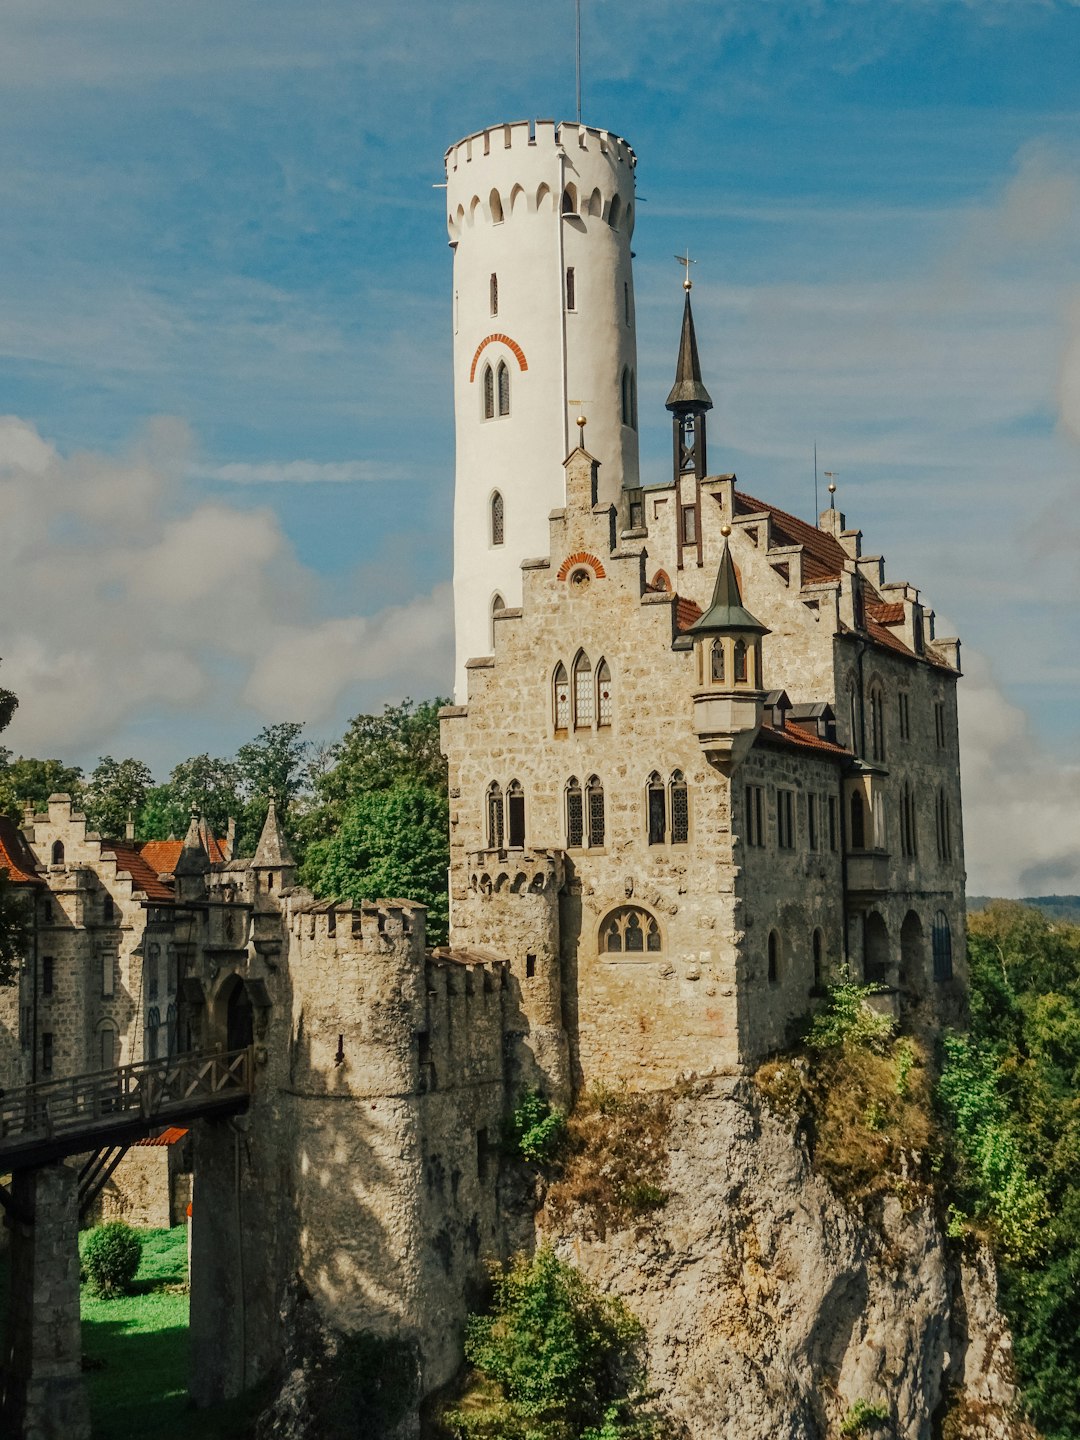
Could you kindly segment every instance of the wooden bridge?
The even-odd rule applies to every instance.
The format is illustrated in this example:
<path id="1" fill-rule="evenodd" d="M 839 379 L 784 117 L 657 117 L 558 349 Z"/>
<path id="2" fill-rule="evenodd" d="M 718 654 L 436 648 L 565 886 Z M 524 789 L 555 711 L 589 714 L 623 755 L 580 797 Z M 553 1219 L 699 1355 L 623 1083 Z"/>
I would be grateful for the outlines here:
<path id="1" fill-rule="evenodd" d="M 30 1085 L 0 1096 L 0 1174 L 37 1167 L 73 1155 L 88 1155 L 79 1175 L 80 1212 L 84 1215 L 130 1145 L 168 1125 L 212 1115 L 227 1115 L 247 1109 L 253 1089 L 253 1058 L 251 1048 L 211 1055 L 189 1054 L 148 1061 Z M 0 1205 L 14 1213 L 12 1194 L 0 1184 Z"/>

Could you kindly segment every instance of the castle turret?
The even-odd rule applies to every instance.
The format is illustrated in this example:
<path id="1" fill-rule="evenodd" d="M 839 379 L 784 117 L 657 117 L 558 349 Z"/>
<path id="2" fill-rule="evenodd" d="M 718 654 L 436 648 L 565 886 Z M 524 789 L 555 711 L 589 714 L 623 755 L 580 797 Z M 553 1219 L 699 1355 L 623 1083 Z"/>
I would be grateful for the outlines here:
<path id="1" fill-rule="evenodd" d="M 760 728 L 764 695 L 761 676 L 761 638 L 769 630 L 744 608 L 727 538 L 729 527 L 724 526 L 725 540 L 711 604 L 691 628 L 696 658 L 698 688 L 694 696 L 694 727 L 704 751 L 711 761 L 727 772 L 745 755 Z"/>
<path id="2" fill-rule="evenodd" d="M 250 867 L 256 875 L 256 889 L 279 892 L 290 887 L 294 882 L 296 866 L 285 832 L 277 813 L 275 796 L 270 794 L 266 818 Z"/>
<path id="3" fill-rule="evenodd" d="M 598 500 L 617 504 L 621 490 L 638 486 L 635 316 L 630 244 L 634 219 L 634 152 L 624 141 L 602 129 L 539 121 L 497 126 L 461 140 L 446 153 L 448 227 L 454 258 L 454 331 L 456 432 L 455 549 L 456 685 L 459 701 L 465 701 L 465 662 L 492 653 L 492 611 L 521 604 L 521 560 L 547 552 L 549 511 L 564 504 L 562 462 L 573 446 L 572 424 L 579 411 L 588 419 L 590 449 L 600 463 Z"/>

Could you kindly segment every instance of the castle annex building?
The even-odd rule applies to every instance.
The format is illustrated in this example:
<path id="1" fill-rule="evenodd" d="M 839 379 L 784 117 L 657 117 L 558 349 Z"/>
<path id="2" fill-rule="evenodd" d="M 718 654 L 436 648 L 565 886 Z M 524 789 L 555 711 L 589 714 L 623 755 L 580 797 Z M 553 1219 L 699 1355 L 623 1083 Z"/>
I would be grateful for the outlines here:
<path id="1" fill-rule="evenodd" d="M 0 864 L 25 897 L 32 928 L 19 985 L 0 988 L 0 1084 L 7 1089 L 143 1061 L 242 1055 L 251 1086 L 243 1114 L 192 1120 L 191 1395 L 208 1406 L 281 1372 L 306 1315 L 328 1328 L 408 1337 L 415 1347 L 423 1395 L 446 1383 L 459 1367 L 465 1309 L 492 1258 L 508 1256 L 521 1239 L 499 1202 L 500 1124 L 525 1084 L 563 1100 L 594 1079 L 656 1089 L 687 1075 L 740 1074 L 783 1045 L 835 976 L 845 971 L 882 987 L 876 1000 L 928 1031 L 963 1007 L 964 882 L 956 702 L 960 642 L 936 637 L 933 612 L 832 506 L 811 523 L 785 512 L 708 465 L 710 393 L 700 362 L 688 280 L 669 396 L 673 459 L 667 474 L 641 476 L 632 252 L 636 155 L 623 139 L 590 126 L 542 123 L 500 125 L 463 139 L 445 154 L 454 327 L 456 700 L 440 719 L 450 782 L 450 946 L 427 946 L 424 908 L 407 898 L 341 904 L 304 891 L 273 804 L 254 857 L 238 858 L 194 818 L 184 841 L 155 846 L 95 836 L 62 794 L 20 828 L 0 821 Z M 10 1433 L 83 1440 L 89 1432 L 79 1360 L 76 1169 L 62 1160 L 28 1166 L 1 1197 L 35 1219 L 15 1226 L 13 1273 L 25 1277 L 0 1402 Z M 6 1111 L 0 1095 L 0 1142 L 43 1109 L 35 1103 Z M 49 1307 L 33 1304 L 39 1274 L 52 1286 Z"/>

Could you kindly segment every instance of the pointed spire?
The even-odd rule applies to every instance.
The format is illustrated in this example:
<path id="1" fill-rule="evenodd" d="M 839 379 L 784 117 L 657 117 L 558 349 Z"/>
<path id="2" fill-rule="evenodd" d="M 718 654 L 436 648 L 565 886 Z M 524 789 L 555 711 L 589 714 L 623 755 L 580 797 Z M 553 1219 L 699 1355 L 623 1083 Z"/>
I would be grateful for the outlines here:
<path id="1" fill-rule="evenodd" d="M 252 868 L 272 868 L 276 869 L 295 867 L 295 862 L 286 835 L 277 814 L 275 794 L 271 791 L 266 819 L 254 856 L 251 862 Z"/>
<path id="2" fill-rule="evenodd" d="M 666 407 L 675 414 L 681 411 L 702 412 L 712 408 L 713 403 L 702 379 L 689 291 L 686 287 L 682 330 L 675 382 L 666 402 Z"/>
<path id="3" fill-rule="evenodd" d="M 203 841 L 199 809 L 193 803 L 191 811 L 191 820 L 173 874 L 177 876 L 205 875 L 210 870 L 210 859 Z"/>
<path id="4" fill-rule="evenodd" d="M 743 607 L 738 581 L 726 538 L 722 554 L 710 607 L 690 628 L 693 633 L 700 634 L 719 632 L 738 631 L 763 635 L 769 633 L 768 629 Z"/>

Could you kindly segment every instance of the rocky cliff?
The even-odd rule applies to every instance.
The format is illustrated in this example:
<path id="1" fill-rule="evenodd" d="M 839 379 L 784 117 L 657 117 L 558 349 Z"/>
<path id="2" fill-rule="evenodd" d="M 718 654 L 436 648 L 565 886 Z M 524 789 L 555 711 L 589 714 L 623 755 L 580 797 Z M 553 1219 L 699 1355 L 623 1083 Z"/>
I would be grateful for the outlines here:
<path id="1" fill-rule="evenodd" d="M 1015 1440 L 1034 1434 L 1015 1418 L 1009 1333 L 996 1304 L 994 1268 L 987 1252 L 947 1240 L 925 1195 L 906 1207 L 892 1194 L 861 1216 L 842 1202 L 814 1170 L 796 1122 L 773 1113 L 751 1080 L 714 1080 L 672 1100 L 666 1204 L 638 1227 L 585 1239 L 580 1225 L 539 1214 L 543 1237 L 604 1289 L 621 1296 L 646 1327 L 650 1377 L 673 1428 L 696 1440 L 822 1440 L 842 1434 L 893 1435 L 908 1440 Z M 889 1421 L 872 1419 L 877 1407 L 887 1409 Z"/>

